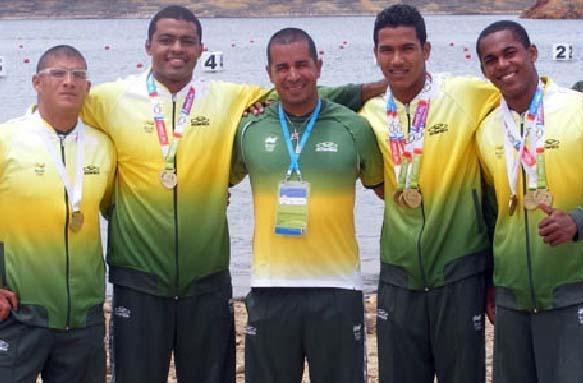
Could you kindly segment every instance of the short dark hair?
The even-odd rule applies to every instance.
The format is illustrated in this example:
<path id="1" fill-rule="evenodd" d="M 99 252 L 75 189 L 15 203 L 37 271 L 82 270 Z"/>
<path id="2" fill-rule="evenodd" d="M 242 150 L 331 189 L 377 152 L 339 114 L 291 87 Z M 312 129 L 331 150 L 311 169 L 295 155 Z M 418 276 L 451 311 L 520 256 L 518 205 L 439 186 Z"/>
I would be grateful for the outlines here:
<path id="1" fill-rule="evenodd" d="M 156 30 L 156 23 L 161 19 L 170 19 L 183 20 L 192 22 L 195 26 L 200 43 L 202 40 L 202 28 L 200 22 L 193 12 L 187 8 L 182 6 L 176 5 L 171 5 L 162 9 L 155 14 L 151 20 L 149 24 L 148 31 L 148 40 L 151 41 Z"/>
<path id="2" fill-rule="evenodd" d="M 285 45 L 290 44 L 294 42 L 305 41 L 307 42 L 310 57 L 317 61 L 318 57 L 316 50 L 315 44 L 313 40 L 309 34 L 305 31 L 299 28 L 287 27 L 289 28 L 284 28 L 272 35 L 268 43 L 266 51 L 267 56 L 268 64 L 271 64 L 271 60 L 270 49 L 272 45 Z"/>
<path id="3" fill-rule="evenodd" d="M 489 25 L 481 31 L 476 41 L 476 52 L 479 58 L 481 58 L 480 49 L 480 44 L 482 39 L 493 33 L 494 33 L 506 30 L 510 31 L 514 36 L 524 47 L 524 48 L 528 48 L 532 45 L 529 36 L 524 27 L 520 24 L 514 21 L 508 20 L 499 20 Z"/>
<path id="4" fill-rule="evenodd" d="M 48 66 L 49 59 L 57 56 L 61 56 L 79 58 L 83 63 L 86 70 L 87 66 L 86 61 L 84 57 L 79 50 L 71 46 L 67 45 L 58 45 L 50 48 L 43 53 L 39 59 L 37 63 L 36 69 L 36 73 L 37 73 Z"/>
<path id="5" fill-rule="evenodd" d="M 422 45 L 426 42 L 427 38 L 425 21 L 424 20 L 417 8 L 407 4 L 396 4 L 382 10 L 375 18 L 373 37 L 375 48 L 378 46 L 378 37 L 380 29 L 388 27 L 390 28 L 403 27 L 415 27 L 417 37 Z"/>

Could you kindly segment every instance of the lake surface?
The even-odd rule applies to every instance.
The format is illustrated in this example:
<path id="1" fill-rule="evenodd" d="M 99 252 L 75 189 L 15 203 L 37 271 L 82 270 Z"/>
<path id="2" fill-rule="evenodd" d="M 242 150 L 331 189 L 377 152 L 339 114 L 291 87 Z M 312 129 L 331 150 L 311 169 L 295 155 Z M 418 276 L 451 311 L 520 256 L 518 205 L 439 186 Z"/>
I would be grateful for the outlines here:
<path id="1" fill-rule="evenodd" d="M 34 100 L 35 95 L 31 85 L 31 77 L 40 54 L 49 47 L 59 44 L 70 44 L 80 49 L 87 59 L 91 80 L 96 84 L 141 71 L 137 66 L 148 67 L 149 59 L 144 50 L 148 20 L 0 20 L 0 56 L 4 57 L 7 76 L 0 79 L 0 122 L 21 115 Z M 327 18 L 202 19 L 203 41 L 210 50 L 222 51 L 224 55 L 224 72 L 204 73 L 197 68 L 195 76 L 270 86 L 265 70 L 265 47 L 270 36 L 280 28 L 292 26 L 303 28 L 313 36 L 318 49 L 323 51 L 324 64 L 320 84 L 338 85 L 350 82 L 364 82 L 379 79 L 381 74 L 373 59 L 373 17 L 331 17 Z M 474 46 L 477 35 L 488 24 L 502 18 L 515 20 L 517 16 L 484 15 L 460 16 L 426 16 L 428 36 L 432 49 L 428 67 L 431 72 L 447 72 L 452 74 L 481 76 Z M 577 80 L 583 79 L 583 20 L 520 20 L 539 49 L 537 65 L 539 73 L 549 75 L 561 85 L 569 87 Z M 230 225 L 232 252 L 231 268 L 236 296 L 244 295 L 249 288 L 252 228 L 253 224 L 251 195 L 248 181 L 234 188 L 228 212 Z M 366 290 L 374 290 L 378 279 L 379 261 L 379 235 L 382 222 L 382 202 L 359 186 L 357 195 L 356 224 Z M 573 48 L 573 60 L 566 62 L 552 61 L 554 43 L 571 43 Z"/>

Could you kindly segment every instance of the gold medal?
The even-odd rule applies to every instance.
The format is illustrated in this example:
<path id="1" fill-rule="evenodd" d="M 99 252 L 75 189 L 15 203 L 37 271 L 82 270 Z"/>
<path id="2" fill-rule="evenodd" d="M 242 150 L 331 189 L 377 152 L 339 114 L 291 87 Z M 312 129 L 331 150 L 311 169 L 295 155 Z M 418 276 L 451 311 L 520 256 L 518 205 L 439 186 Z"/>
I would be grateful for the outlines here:
<path id="1" fill-rule="evenodd" d="M 517 200 L 517 196 L 513 194 L 509 199 L 508 208 L 509 212 L 509 216 L 512 216 L 514 213 L 518 204 Z"/>
<path id="2" fill-rule="evenodd" d="M 410 208 L 418 208 L 421 204 L 422 198 L 421 194 L 418 189 L 405 189 L 403 192 L 403 200 L 406 206 Z"/>
<path id="3" fill-rule="evenodd" d="M 173 170 L 163 170 L 160 174 L 160 179 L 161 183 L 165 188 L 169 189 L 173 189 L 177 184 L 177 177 Z"/>
<path id="4" fill-rule="evenodd" d="M 400 189 L 398 189 L 394 191 L 393 195 L 393 199 L 396 205 L 399 206 L 403 206 L 402 203 L 402 195 L 403 191 Z"/>
<path id="5" fill-rule="evenodd" d="M 552 195 L 549 190 L 545 188 L 546 189 L 537 189 L 534 194 L 534 197 L 538 208 L 538 204 L 544 204 L 550 207 L 552 206 Z"/>
<path id="6" fill-rule="evenodd" d="M 70 231 L 77 232 L 82 228 L 84 221 L 84 216 L 82 212 L 80 211 L 76 211 L 72 212 L 69 224 Z"/>
<path id="7" fill-rule="evenodd" d="M 535 196 L 536 190 L 530 190 L 530 189 L 524 194 L 523 199 L 523 204 L 525 209 L 529 210 L 533 210 L 537 208 L 538 204 Z"/>

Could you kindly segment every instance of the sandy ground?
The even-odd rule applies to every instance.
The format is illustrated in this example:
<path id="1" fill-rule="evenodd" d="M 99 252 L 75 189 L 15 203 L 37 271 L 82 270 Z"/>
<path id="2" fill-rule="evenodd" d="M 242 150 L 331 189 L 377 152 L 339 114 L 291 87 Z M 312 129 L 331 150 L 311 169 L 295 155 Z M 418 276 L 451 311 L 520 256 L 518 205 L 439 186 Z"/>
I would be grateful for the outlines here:
<path id="1" fill-rule="evenodd" d="M 378 369 L 377 346 L 375 330 L 376 316 L 376 295 L 366 295 L 366 322 L 367 336 L 366 343 L 367 347 L 368 373 L 368 383 L 378 383 Z M 247 317 L 245 309 L 244 302 L 240 300 L 235 300 L 234 305 L 236 325 L 237 368 L 236 366 L 237 378 L 237 383 L 244 383 L 244 375 L 245 371 L 244 360 L 244 348 L 245 340 L 244 331 Z M 486 329 L 486 360 L 487 382 L 491 382 L 493 329 L 488 321 Z M 176 376 L 172 367 L 169 376 L 168 382 L 172 383 L 176 383 Z M 302 383 L 306 383 L 310 382 L 306 369 Z M 106 305 L 106 317 L 108 320 L 110 311 L 108 302 Z M 108 374 L 108 382 L 111 382 L 111 376 Z"/>

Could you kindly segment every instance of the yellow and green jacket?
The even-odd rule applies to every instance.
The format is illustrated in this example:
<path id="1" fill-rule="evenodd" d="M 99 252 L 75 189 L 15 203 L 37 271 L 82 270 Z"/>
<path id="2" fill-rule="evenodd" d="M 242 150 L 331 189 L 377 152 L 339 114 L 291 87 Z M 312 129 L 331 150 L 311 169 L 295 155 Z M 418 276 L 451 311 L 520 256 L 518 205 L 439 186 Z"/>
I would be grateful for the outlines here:
<path id="1" fill-rule="evenodd" d="M 105 280 L 103 256 L 100 237 L 99 213 L 107 211 L 111 195 L 115 165 L 115 154 L 112 143 L 106 135 L 92 128 L 85 128 L 85 149 L 83 169 L 83 189 L 81 209 L 84 215 L 84 224 L 79 232 L 70 231 L 68 224 L 71 212 L 65 187 L 38 130 L 50 129 L 50 142 L 61 156 L 71 179 L 75 179 L 75 161 L 77 148 L 76 129 L 61 139 L 55 132 L 36 112 L 0 125 L 0 283 L 2 288 L 14 291 L 19 299 L 19 310 L 11 313 L 16 319 L 29 325 L 59 329 L 80 328 L 103 323 L 103 305 L 105 290 Z"/>
<path id="2" fill-rule="evenodd" d="M 538 209 L 530 212 L 522 207 L 526 179 L 522 171 L 518 178 L 518 207 L 513 215 L 509 216 L 508 203 L 510 197 L 504 148 L 504 138 L 501 109 L 496 109 L 482 124 L 476 136 L 486 181 L 495 189 L 495 198 L 498 208 L 493 239 L 494 265 L 494 283 L 496 287 L 497 304 L 509 308 L 534 312 L 583 303 L 583 242 L 577 241 L 553 247 L 545 244 L 538 232 L 538 224 L 546 215 Z M 572 214 L 578 225 L 578 239 L 583 238 L 583 96 L 579 93 L 559 87 L 549 79 L 543 78 L 545 83 L 544 104 L 544 114 L 545 168 L 548 187 L 553 197 L 553 207 Z M 523 125 L 525 116 L 512 112 L 517 127 Z"/>
<path id="3" fill-rule="evenodd" d="M 389 145 L 386 106 L 386 96 L 373 99 L 366 103 L 361 112 L 371 123 L 384 158 L 385 198 L 384 220 L 381 238 L 381 281 L 414 290 L 426 290 L 453 282 L 483 271 L 487 268 L 490 247 L 487 230 L 483 219 L 480 169 L 474 137 L 475 132 L 480 122 L 494 107 L 498 99 L 496 89 L 479 79 L 442 77 L 433 81 L 437 89 L 430 103 L 424 138 L 424 146 L 419 179 L 419 185 L 423 198 L 421 206 L 413 209 L 398 206 L 392 197 L 397 187 Z M 407 106 L 396 100 L 398 117 L 405 134 L 409 132 L 418 102 L 414 100 Z"/>
<path id="4" fill-rule="evenodd" d="M 177 151 L 176 160 L 177 188 L 167 189 L 160 183 L 160 173 L 164 168 L 164 162 L 154 121 L 151 102 L 147 91 L 146 80 L 149 70 L 141 74 L 98 86 L 93 89 L 84 106 L 82 118 L 90 124 L 102 129 L 111 137 L 118 155 L 113 211 L 110 223 L 108 251 L 109 277 L 111 282 L 154 295 L 168 297 L 193 295 L 198 291 L 218 288 L 230 281 L 228 270 L 230 250 L 226 217 L 227 195 L 232 145 L 237 125 L 245 108 L 265 93 L 261 88 L 215 81 L 211 82 L 195 81 L 196 96 Z M 162 105 L 168 137 L 171 141 L 188 87 L 173 95 L 162 84 L 155 82 Z"/>

